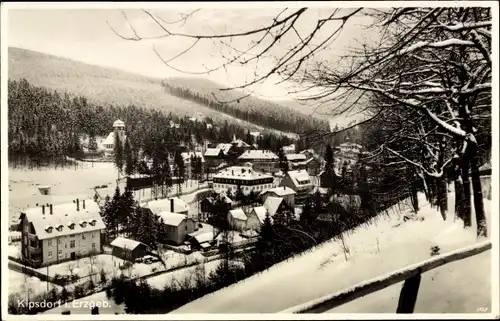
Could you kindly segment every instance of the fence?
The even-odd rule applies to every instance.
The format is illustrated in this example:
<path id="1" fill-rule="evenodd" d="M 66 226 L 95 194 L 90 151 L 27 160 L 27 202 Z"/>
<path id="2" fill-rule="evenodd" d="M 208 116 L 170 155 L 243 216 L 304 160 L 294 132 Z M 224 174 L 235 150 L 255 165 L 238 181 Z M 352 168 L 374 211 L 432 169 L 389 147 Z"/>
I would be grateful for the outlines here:
<path id="1" fill-rule="evenodd" d="M 322 313 L 366 295 L 373 293 L 400 282 L 405 281 L 400 294 L 398 305 L 396 313 L 413 313 L 419 288 L 421 278 L 421 274 L 446 264 L 476 255 L 491 249 L 492 245 L 490 241 L 485 241 L 474 245 L 444 254 L 390 273 L 381 277 L 376 278 L 332 294 L 326 296 L 291 308 L 280 312 L 281 313 Z"/>

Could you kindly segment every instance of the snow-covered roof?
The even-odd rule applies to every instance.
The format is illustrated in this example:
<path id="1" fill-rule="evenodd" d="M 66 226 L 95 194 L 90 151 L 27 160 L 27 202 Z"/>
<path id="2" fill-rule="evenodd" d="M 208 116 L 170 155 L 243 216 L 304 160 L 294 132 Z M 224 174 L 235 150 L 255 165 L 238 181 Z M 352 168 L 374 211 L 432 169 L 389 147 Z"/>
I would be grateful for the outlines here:
<path id="1" fill-rule="evenodd" d="M 267 150 L 246 150 L 240 157 L 239 155 L 239 159 L 260 160 L 278 160 L 279 158 L 276 154 L 271 151 Z"/>
<path id="2" fill-rule="evenodd" d="M 296 170 L 292 171 L 288 171 L 287 175 L 289 176 L 297 187 L 311 185 L 311 180 L 309 175 L 307 171 L 305 170 Z"/>
<path id="3" fill-rule="evenodd" d="M 212 232 L 204 232 L 204 233 L 193 235 L 191 235 L 195 233 L 190 234 L 190 236 L 193 236 L 194 240 L 195 238 L 197 242 L 201 244 L 201 243 L 208 242 L 212 241 L 214 238 L 214 233 Z"/>
<path id="4" fill-rule="evenodd" d="M 224 154 L 227 154 L 231 148 L 232 146 L 232 144 L 230 143 L 221 143 L 216 146 L 216 148 L 222 150 Z"/>
<path id="5" fill-rule="evenodd" d="M 116 127 L 125 127 L 125 123 L 122 121 L 118 119 L 119 120 L 116 120 L 113 124 L 114 129 Z"/>
<path id="6" fill-rule="evenodd" d="M 272 176 L 268 174 L 265 174 L 259 171 L 257 171 L 247 166 L 232 166 L 224 169 L 218 173 L 212 178 L 227 178 L 232 179 L 249 180 L 253 180 L 267 178 L 272 178 Z"/>
<path id="7" fill-rule="evenodd" d="M 261 136 L 261 133 L 257 131 L 253 131 L 255 132 L 250 132 L 251 137 L 252 136 L 257 136 L 255 137 L 260 136 Z"/>
<path id="8" fill-rule="evenodd" d="M 315 186 L 311 191 L 310 193 L 313 194 L 317 193 L 319 191 L 320 194 L 328 194 L 328 189 L 323 187 Z"/>
<path id="9" fill-rule="evenodd" d="M 108 136 L 106 138 L 101 144 L 102 145 L 114 145 L 115 141 L 115 134 L 114 132 L 110 132 Z M 127 135 L 123 135 L 123 139 L 126 140 Z"/>
<path id="10" fill-rule="evenodd" d="M 252 147 L 249 144 L 244 141 L 240 139 L 233 139 L 233 142 L 232 140 L 231 144 L 236 145 L 236 146 L 241 148 L 242 147 Z"/>
<path id="11" fill-rule="evenodd" d="M 181 221 L 188 219 L 187 215 L 183 214 L 168 212 L 169 211 L 165 211 L 158 213 L 165 225 L 173 226 L 177 226 L 183 222 Z"/>
<path id="12" fill-rule="evenodd" d="M 125 249 L 133 250 L 134 249 L 138 246 L 142 244 L 145 245 L 145 244 L 138 241 L 122 237 L 118 237 L 110 243 L 111 246 L 120 248 Z"/>
<path id="13" fill-rule="evenodd" d="M 230 210 L 229 213 L 233 218 L 241 220 L 247 220 L 247 216 L 246 215 L 242 209 L 233 209 L 235 210 Z"/>
<path id="14" fill-rule="evenodd" d="M 104 229 L 105 225 L 100 215 L 100 209 L 97 203 L 91 199 L 85 200 L 85 210 L 83 207 L 83 199 L 79 203 L 79 211 L 77 211 L 77 206 L 74 202 L 63 204 L 53 205 L 52 214 L 50 214 L 50 208 L 45 206 L 45 214 L 42 214 L 42 208 L 38 207 L 28 209 L 23 212 L 26 216 L 27 220 L 32 223 L 36 234 L 40 240 L 67 235 L 100 230 Z M 83 226 L 74 222 L 85 221 L 90 223 Z M 75 223 L 73 230 L 67 226 Z M 55 228 L 62 227 L 60 231 Z"/>
<path id="15" fill-rule="evenodd" d="M 305 154 L 307 153 L 314 154 L 314 150 L 312 149 L 306 149 L 308 150 L 304 150 L 299 153 L 301 154 Z"/>
<path id="16" fill-rule="evenodd" d="M 268 193 L 273 193 L 281 197 L 289 195 L 293 195 L 297 193 L 292 189 L 288 187 L 284 186 L 280 187 L 277 187 L 270 189 L 264 191 L 260 193 L 262 195 Z"/>
<path id="17" fill-rule="evenodd" d="M 188 211 L 189 209 L 188 205 L 184 201 L 178 197 L 174 197 L 172 198 L 162 199 L 145 202 L 141 204 L 141 207 L 149 208 L 153 212 L 155 213 L 167 211 L 172 211 L 171 204 L 171 200 L 173 200 L 174 204 L 173 212 L 177 213 L 184 212 Z"/>
<path id="18" fill-rule="evenodd" d="M 305 154 L 288 154 L 284 156 L 286 157 L 288 161 L 305 161 L 307 158 Z"/>
<path id="19" fill-rule="evenodd" d="M 218 156 L 220 153 L 221 149 L 219 148 L 207 148 L 207 150 L 205 152 L 204 156 Z"/>
<path id="20" fill-rule="evenodd" d="M 182 159 L 183 157 L 184 162 L 190 162 L 191 158 L 200 158 L 203 163 L 204 161 L 204 157 L 203 153 L 199 152 L 184 152 L 182 153 L 181 154 Z"/>
<path id="21" fill-rule="evenodd" d="M 269 196 L 271 197 L 266 198 L 266 200 L 263 205 L 263 206 L 272 217 L 277 211 L 279 207 L 283 200 L 283 198 L 279 197 L 273 197 Z"/>
<path id="22" fill-rule="evenodd" d="M 267 211 L 265 207 L 263 206 L 257 206 L 259 207 L 254 207 L 253 210 L 259 219 L 259 220 L 262 224 L 266 216 Z"/>

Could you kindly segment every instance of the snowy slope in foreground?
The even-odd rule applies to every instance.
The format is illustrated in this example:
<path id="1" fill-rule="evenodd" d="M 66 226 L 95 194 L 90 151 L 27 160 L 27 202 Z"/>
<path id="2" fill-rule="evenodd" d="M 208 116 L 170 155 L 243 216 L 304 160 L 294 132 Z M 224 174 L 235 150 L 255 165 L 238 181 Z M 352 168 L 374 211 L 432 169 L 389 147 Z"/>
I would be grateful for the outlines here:
<path id="1" fill-rule="evenodd" d="M 447 214 L 449 218 L 445 223 L 436 209 L 430 208 L 423 195 L 419 195 L 421 209 L 417 215 L 425 220 L 403 221 L 403 214 L 410 212 L 404 209 L 400 215 L 395 210 L 388 216 L 380 217 L 376 223 L 365 228 L 359 228 L 345 238 L 351 254 L 346 262 L 339 242 L 329 242 L 304 255 L 276 265 L 261 274 L 255 275 L 239 283 L 196 300 L 171 313 L 275 313 L 297 305 L 343 289 L 361 282 L 424 260 L 430 258 L 430 248 L 435 245 L 439 246 L 442 253 L 476 243 L 475 221 L 471 229 L 463 230 L 463 222 L 458 220 L 454 221 L 452 212 Z M 479 306 L 490 305 L 490 274 L 491 250 L 477 256 L 444 266 L 424 274 L 415 312 L 475 312 Z M 382 312 L 395 313 L 401 283 L 337 308 L 330 312 Z M 465 289 L 479 293 L 469 293 L 469 297 L 477 296 L 465 304 L 465 296 L 451 293 Z M 474 283 L 470 284 L 458 284 L 458 280 L 465 275 Z M 485 199 L 485 209 L 489 218 L 491 202 Z M 453 209 L 453 193 L 449 193 L 449 208 Z M 472 306 L 474 311 L 466 310 Z"/>

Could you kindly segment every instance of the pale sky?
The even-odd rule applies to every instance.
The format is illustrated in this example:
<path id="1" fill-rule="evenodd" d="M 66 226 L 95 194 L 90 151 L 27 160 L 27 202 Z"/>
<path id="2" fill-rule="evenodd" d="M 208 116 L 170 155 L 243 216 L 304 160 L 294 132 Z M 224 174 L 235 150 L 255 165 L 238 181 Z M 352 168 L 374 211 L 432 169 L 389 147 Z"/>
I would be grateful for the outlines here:
<path id="1" fill-rule="evenodd" d="M 175 37 L 139 42 L 123 40 L 110 29 L 107 22 L 116 30 L 125 36 L 134 36 L 120 10 L 113 9 L 10 9 L 8 15 L 8 46 L 24 48 L 69 58 L 87 63 L 117 68 L 149 76 L 163 78 L 176 76 L 193 77 L 175 71 L 165 66 L 153 51 L 153 44 L 166 60 L 170 59 L 183 51 L 191 45 L 193 40 Z M 195 34 L 210 34 L 242 31 L 260 27 L 269 23 L 276 14 L 283 10 L 282 8 L 263 8 L 255 9 L 218 9 L 204 8 L 197 12 L 183 25 L 171 25 L 172 31 Z M 211 68 L 221 65 L 226 60 L 221 57 L 221 44 L 209 40 L 200 42 L 192 50 L 170 63 L 176 68 L 191 72 L 205 71 L 204 66 Z M 236 86 L 252 80 L 256 72 L 261 75 L 274 65 L 274 58 L 261 59 L 257 64 L 250 64 L 244 67 L 232 67 L 199 77 L 205 77 L 227 86 Z M 155 36 L 162 32 L 152 19 L 139 10 L 125 10 L 130 22 L 141 36 Z M 332 57 L 353 43 L 353 37 L 361 34 L 361 29 L 353 22 L 330 47 L 321 55 Z M 333 8 L 322 9 L 314 8 L 309 10 L 298 20 L 296 28 L 304 38 L 320 18 L 332 13 Z M 285 99 L 288 87 L 275 85 L 279 78 L 273 77 L 261 85 L 251 87 L 254 92 L 267 99 Z M 152 12 L 167 21 L 179 20 L 179 13 L 188 13 L 194 9 L 154 10 Z M 287 39 L 283 39 L 271 55 L 281 54 L 291 44 L 297 43 L 298 37 L 292 33 Z M 252 38 L 245 38 L 233 41 L 232 45 L 242 50 L 248 47 Z M 334 28 L 337 22 L 333 22 L 324 29 Z M 326 33 L 317 38 L 316 42 L 320 42 Z M 283 16 L 297 9 L 290 8 Z M 225 53 L 235 54 L 226 48 Z"/>

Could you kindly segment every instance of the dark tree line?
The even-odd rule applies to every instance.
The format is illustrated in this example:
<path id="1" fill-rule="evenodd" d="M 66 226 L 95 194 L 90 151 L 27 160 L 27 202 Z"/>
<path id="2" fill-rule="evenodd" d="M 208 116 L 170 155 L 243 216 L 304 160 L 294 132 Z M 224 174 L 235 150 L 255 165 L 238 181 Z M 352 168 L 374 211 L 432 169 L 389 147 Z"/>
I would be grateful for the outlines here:
<path id="1" fill-rule="evenodd" d="M 106 137 L 112 130 L 112 124 L 117 118 L 125 122 L 127 139 L 123 151 L 130 149 L 126 156 L 131 157 L 127 162 L 125 156 L 124 165 L 139 164 L 141 159 L 158 157 L 160 144 L 172 157 L 183 146 L 189 149 L 206 142 L 230 142 L 234 135 L 244 138 L 248 130 L 239 125 L 226 122 L 215 124 L 213 120 L 207 117 L 203 122 L 193 122 L 187 117 L 182 118 L 156 109 L 148 109 L 135 106 L 112 106 L 93 103 L 81 96 L 72 96 L 32 85 L 25 78 L 18 81 L 8 80 L 8 130 L 9 144 L 8 149 L 9 161 L 12 166 L 26 165 L 35 166 L 53 165 L 57 162 L 65 159 L 64 156 L 70 156 L 78 159 L 84 156 L 84 150 L 95 151 L 97 147 L 96 137 Z M 284 138 L 271 133 L 263 133 L 263 137 L 258 141 L 267 148 L 277 145 Z M 125 171 L 132 173 L 133 166 L 128 169 L 126 165 Z M 88 144 L 82 141 L 82 137 L 88 137 Z"/>
<path id="2" fill-rule="evenodd" d="M 210 93 L 202 93 L 183 86 L 163 82 L 163 86 L 166 91 L 171 94 L 209 107 L 242 120 L 261 125 L 261 126 L 287 132 L 300 133 L 326 129 L 328 125 L 325 121 L 299 114 L 287 108 L 268 101 L 253 99 L 245 99 L 238 102 L 221 102 Z"/>

